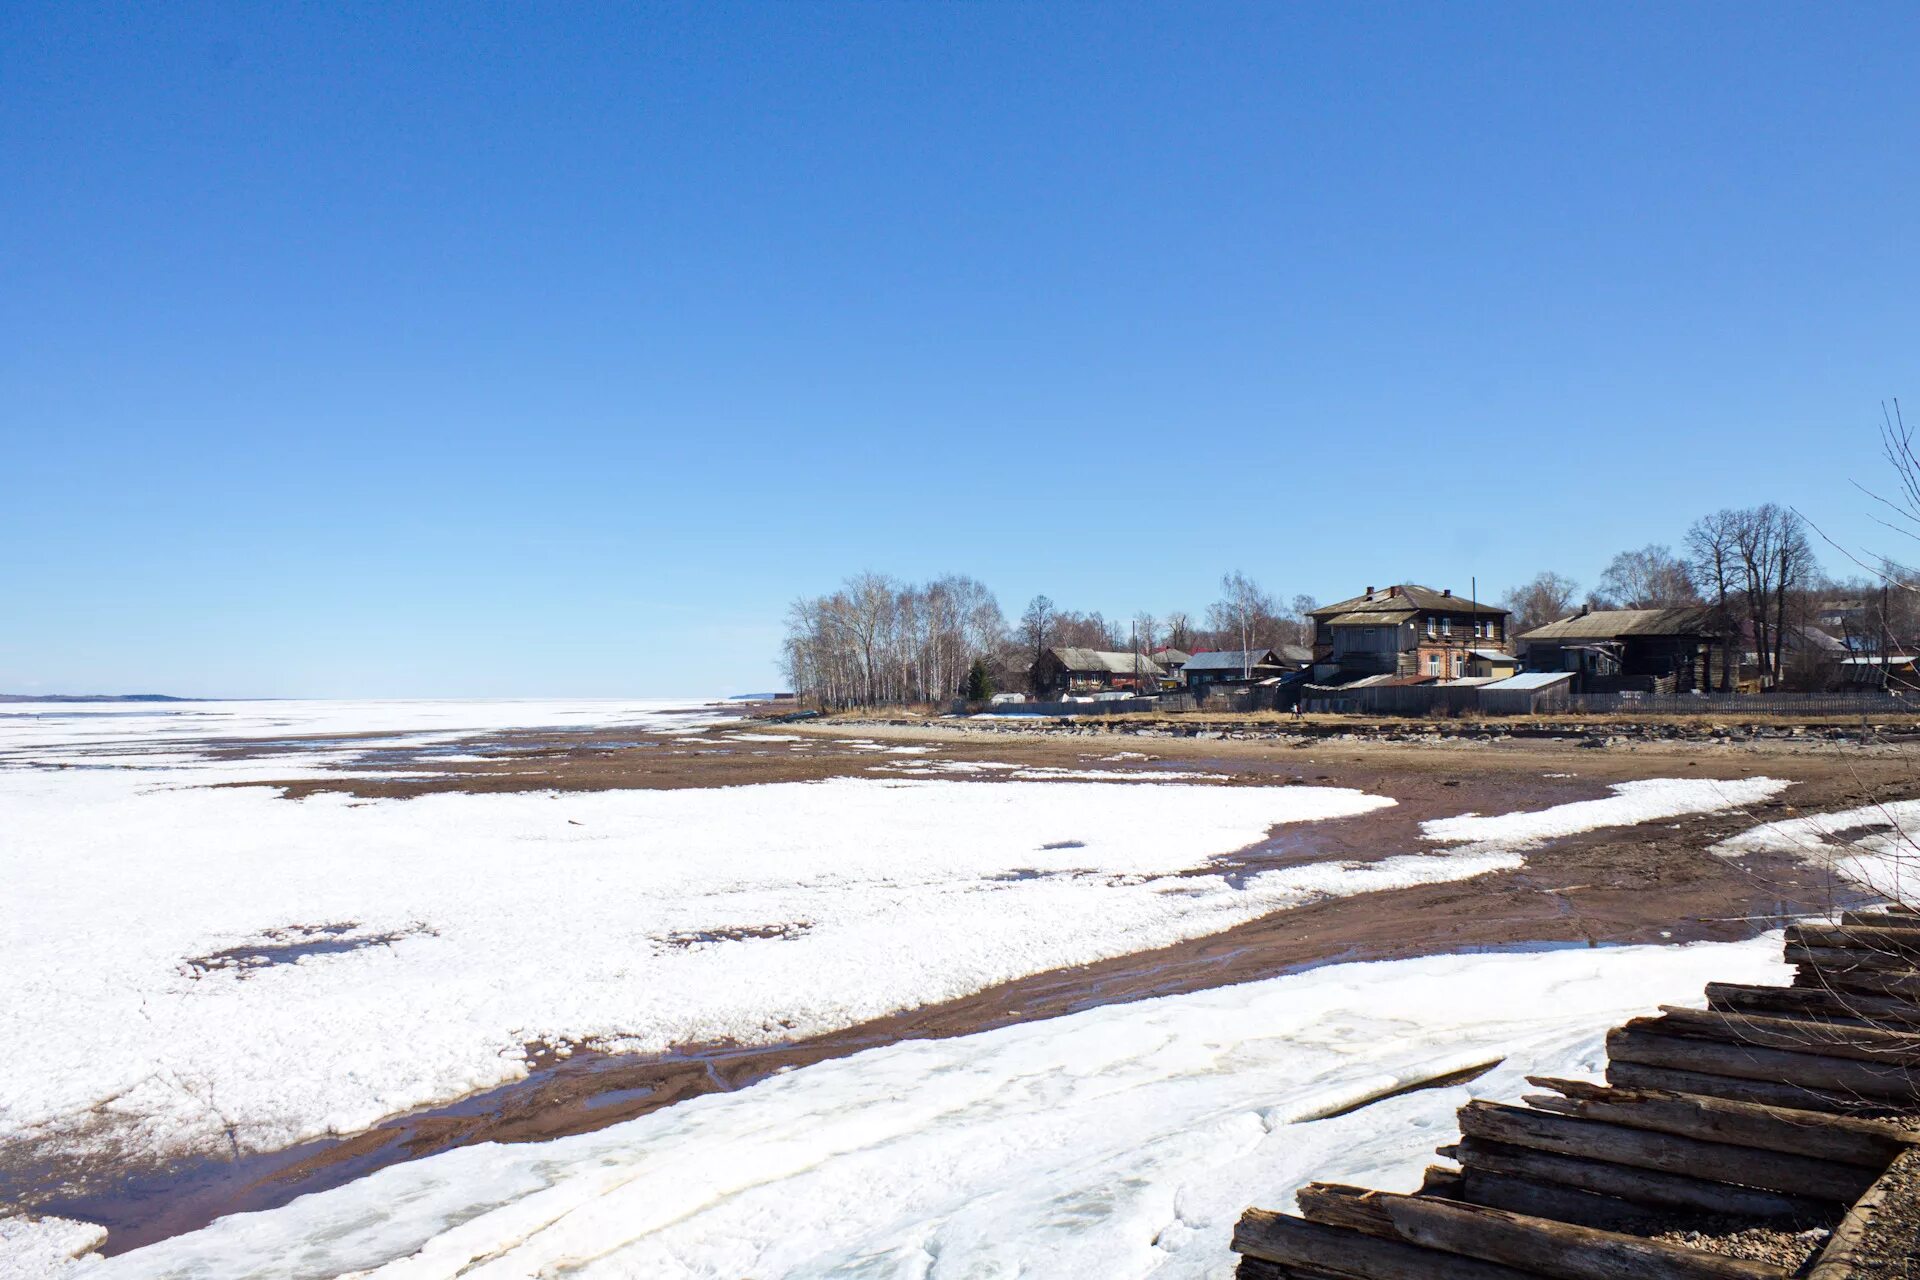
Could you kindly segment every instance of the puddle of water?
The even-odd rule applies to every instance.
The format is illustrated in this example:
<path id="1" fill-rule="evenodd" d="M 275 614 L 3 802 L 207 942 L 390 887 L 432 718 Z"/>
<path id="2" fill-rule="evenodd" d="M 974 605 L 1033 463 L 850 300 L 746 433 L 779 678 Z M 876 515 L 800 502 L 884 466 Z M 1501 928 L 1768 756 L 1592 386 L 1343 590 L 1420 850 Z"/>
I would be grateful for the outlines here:
<path id="1" fill-rule="evenodd" d="M 351 921 L 316 925 L 297 925 L 263 931 L 261 939 L 184 960 L 182 972 L 196 980 L 218 972 L 233 972 L 238 979 L 245 979 L 252 971 L 278 965 L 294 964 L 306 957 L 349 953 L 377 946 L 389 946 L 406 938 L 432 934 L 425 926 L 372 934 L 354 934 L 360 923 Z"/>

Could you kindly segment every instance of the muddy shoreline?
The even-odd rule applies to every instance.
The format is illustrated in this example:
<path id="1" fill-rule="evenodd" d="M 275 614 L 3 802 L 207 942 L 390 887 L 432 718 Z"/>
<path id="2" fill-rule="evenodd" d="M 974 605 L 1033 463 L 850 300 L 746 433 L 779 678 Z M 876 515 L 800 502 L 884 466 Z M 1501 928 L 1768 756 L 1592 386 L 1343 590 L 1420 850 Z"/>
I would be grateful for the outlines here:
<path id="1" fill-rule="evenodd" d="M 1288 831 L 1194 869 L 1194 874 L 1242 874 L 1324 860 L 1366 861 L 1420 850 L 1418 823 L 1433 816 L 1539 808 L 1604 795 L 1608 784 L 1643 777 L 1783 777 L 1796 784 L 1778 800 L 1748 811 L 1589 833 L 1530 850 L 1526 867 L 1469 880 L 1316 902 L 1185 943 L 1020 979 L 951 1002 L 913 1009 L 813 1039 L 767 1046 L 699 1045 L 645 1058 L 589 1044 L 536 1047 L 526 1078 L 354 1134 L 269 1153 L 156 1164 L 133 1157 L 80 1169 L 55 1161 L 0 1168 L 0 1193 L 36 1187 L 35 1208 L 108 1226 L 108 1253 L 123 1252 L 235 1212 L 269 1208 L 393 1164 L 472 1143 L 538 1141 L 602 1128 L 702 1094 L 742 1088 L 775 1072 L 907 1039 L 951 1037 L 1111 1004 L 1265 978 L 1329 964 L 1468 950 L 1736 939 L 1859 900 L 1817 870 L 1776 855 L 1731 862 L 1707 851 L 1713 843 L 1767 819 L 1920 794 L 1904 752 L 1779 743 L 1650 742 L 1598 751 L 1556 740 L 1451 743 L 1183 738 L 1142 744 L 1136 736 L 869 724 L 720 728 L 693 734 L 506 733 L 413 751 L 385 744 L 370 753 L 383 777 L 355 777 L 349 769 L 266 784 L 293 798 L 334 791 L 363 798 L 512 790 L 558 791 L 717 785 L 846 777 L 1005 778 L 1006 773 L 925 774 L 923 756 L 887 754 L 885 746 L 935 745 L 941 763 L 1013 765 L 1034 770 L 1203 773 L 1209 785 L 1340 784 L 1395 798 L 1395 807 Z"/>

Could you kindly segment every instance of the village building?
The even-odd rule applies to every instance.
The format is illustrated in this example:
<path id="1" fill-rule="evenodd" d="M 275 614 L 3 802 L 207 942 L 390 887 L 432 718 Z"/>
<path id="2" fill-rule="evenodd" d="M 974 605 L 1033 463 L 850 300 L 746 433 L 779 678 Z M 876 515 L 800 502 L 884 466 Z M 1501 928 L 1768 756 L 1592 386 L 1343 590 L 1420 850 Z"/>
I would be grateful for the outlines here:
<path id="1" fill-rule="evenodd" d="M 1191 691 L 1202 693 L 1209 687 L 1219 685 L 1247 685 L 1277 679 L 1302 670 L 1311 659 L 1311 652 L 1300 646 L 1279 646 L 1260 650 L 1224 650 L 1204 652 L 1192 656 L 1184 666 L 1185 683 Z"/>
<path id="2" fill-rule="evenodd" d="M 1151 651 L 1150 655 L 1166 674 L 1169 680 L 1177 682 L 1181 680 L 1181 672 L 1192 656 L 1189 652 L 1169 646 Z"/>
<path id="3" fill-rule="evenodd" d="M 1373 675 L 1422 676 L 1451 680 L 1468 677 L 1473 653 L 1509 654 L 1508 610 L 1454 595 L 1451 590 L 1404 583 L 1379 590 L 1369 587 L 1364 595 L 1314 610 L 1312 657 L 1315 681 L 1341 682 Z"/>
<path id="4" fill-rule="evenodd" d="M 1658 694 L 1733 688 L 1741 657 L 1738 633 L 1729 635 L 1708 606 L 1692 606 L 1661 609 L 1586 610 L 1519 636 L 1526 668 L 1532 672 L 1573 672 L 1576 693 L 1647 692 Z"/>
<path id="5" fill-rule="evenodd" d="M 1519 674 L 1521 664 L 1517 655 L 1496 649 L 1476 648 L 1468 651 L 1467 664 L 1467 677 L 1473 679 L 1505 679 Z"/>
<path id="6" fill-rule="evenodd" d="M 1035 692 L 1042 700 L 1056 701 L 1069 696 L 1120 691 L 1156 693 L 1166 673 L 1152 658 L 1140 653 L 1104 651 L 1073 647 L 1054 647 L 1046 649 L 1030 671 Z"/>

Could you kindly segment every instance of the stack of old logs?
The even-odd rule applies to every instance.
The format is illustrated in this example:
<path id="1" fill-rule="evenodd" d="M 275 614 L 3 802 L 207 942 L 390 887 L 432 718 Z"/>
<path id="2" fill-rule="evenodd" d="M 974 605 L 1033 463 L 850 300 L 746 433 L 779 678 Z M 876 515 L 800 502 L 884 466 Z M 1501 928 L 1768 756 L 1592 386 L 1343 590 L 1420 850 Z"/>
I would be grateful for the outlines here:
<path id="1" fill-rule="evenodd" d="M 1460 1168 L 1433 1167 L 1415 1195 L 1388 1194 L 1337 1184 L 1312 1183 L 1298 1193 L 1299 1216 L 1250 1208 L 1233 1236 L 1241 1280 L 1517 1280 L 1528 1277 L 1604 1280 L 1630 1276 L 1659 1280 L 1755 1280 L 1800 1274 L 1840 1280 L 1875 1197 L 1866 1194 L 1894 1160 L 1920 1148 L 1920 1131 L 1903 1120 L 1920 1105 L 1920 914 L 1893 909 L 1788 929 L 1785 957 L 1799 967 L 1792 987 L 1710 983 L 1705 1010 L 1669 1007 L 1611 1031 L 1606 1085 L 1532 1077 L 1547 1093 L 1526 1098 L 1525 1107 L 1473 1101 L 1459 1111 L 1461 1142 L 1440 1151 Z M 1720 1232 L 1765 1225 L 1789 1232 L 1837 1224 L 1811 1270 L 1798 1271 L 1650 1238 L 1705 1222 Z"/>

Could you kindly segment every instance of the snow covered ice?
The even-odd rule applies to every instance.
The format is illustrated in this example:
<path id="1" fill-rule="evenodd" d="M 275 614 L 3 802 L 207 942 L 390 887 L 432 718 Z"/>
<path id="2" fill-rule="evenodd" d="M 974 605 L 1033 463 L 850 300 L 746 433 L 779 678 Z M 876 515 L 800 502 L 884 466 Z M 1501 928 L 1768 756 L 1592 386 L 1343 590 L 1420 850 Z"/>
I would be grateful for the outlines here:
<path id="1" fill-rule="evenodd" d="M 1795 856 L 1807 864 L 1827 868 L 1864 889 L 1894 901 L 1915 902 L 1920 895 L 1920 800 L 1901 800 L 1869 805 L 1849 810 L 1785 819 L 1763 824 L 1720 843 L 1715 849 L 1724 855 L 1772 852 Z"/>
<path id="2" fill-rule="evenodd" d="M 1435 1145 L 1455 1138 L 1454 1110 L 1470 1096 L 1517 1097 L 1528 1074 L 1593 1077 L 1604 1063 L 1604 1029 L 1661 1003 L 1697 1003 L 1706 980 L 1782 982 L 1786 975 L 1776 934 L 1735 945 L 1543 949 L 1344 965 L 1244 985 L 1115 1006 L 948 1040 L 906 1042 L 793 1071 L 732 1094 L 712 1094 L 596 1133 L 534 1145 L 470 1147 L 397 1167 L 265 1213 L 236 1215 L 190 1234 L 73 1271 L 78 1280 L 223 1280 L 363 1274 L 385 1280 L 569 1276 L 672 1280 L 860 1277 L 864 1280 L 1043 1275 L 1070 1280 L 1229 1280 L 1235 1259 L 1226 1246 L 1234 1220 L 1248 1204 L 1287 1208 L 1295 1187 L 1317 1178 L 1412 1190 Z M 1403 1086 L 1504 1057 L 1505 1065 L 1471 1085 L 1415 1092 L 1332 1114 Z"/>
<path id="3" fill-rule="evenodd" d="M 105 1126 L 120 1145 L 158 1152 L 211 1143 L 262 1149 L 365 1127 L 386 1116 L 502 1083 L 524 1073 L 523 1044 L 585 1040 L 641 1051 L 725 1038 L 757 1044 L 815 1034 L 1022 976 L 1199 936 L 1318 896 L 1477 874 L 1500 864 L 1475 855 L 1408 857 L 1351 869 L 1325 864 L 1252 876 L 1240 887 L 1196 867 L 1263 839 L 1272 825 L 1358 814 L 1392 802 L 1341 788 L 1120 786 L 1111 783 L 858 779 L 667 791 L 439 795 L 374 802 L 331 793 L 289 802 L 270 790 L 204 784 L 297 773 L 298 757 L 210 764 L 168 740 L 164 770 L 11 768 L 0 772 L 7 822 L 0 858 L 13 891 L 0 906 L 0 965 L 20 978 L 0 1014 L 0 1033 L 38 1046 L 34 1071 L 15 1077 L 0 1104 L 0 1137 L 32 1128 L 79 1143 Z M 87 742 L 138 758 L 154 741 L 89 723 Z M 223 952 L 286 946 L 287 964 L 223 966 Z M 702 945 L 701 935 L 776 926 L 782 936 Z M 258 733 L 310 730 L 239 704 Z M 384 725 L 419 730 L 422 720 L 393 714 Z"/>
<path id="4" fill-rule="evenodd" d="M 1442 842 L 1500 843 L 1517 846 L 1609 827 L 1628 826 L 1662 819 L 1735 809 L 1767 800 L 1791 784 L 1763 777 L 1733 780 L 1695 779 L 1648 779 L 1612 784 L 1610 797 L 1558 805 L 1543 810 L 1491 816 L 1468 814 L 1422 823 L 1422 830 L 1427 839 Z"/>
<path id="5" fill-rule="evenodd" d="M 769 1044 L 824 1033 L 1024 976 L 1177 943 L 1316 900 L 1512 870 L 1542 839 L 1750 803 L 1780 789 L 1773 781 L 1624 783 L 1611 797 L 1525 813 L 1427 822 L 1433 852 L 1223 872 L 1213 861 L 1261 842 L 1275 826 L 1357 817 L 1394 802 L 1341 786 L 1212 786 L 1174 772 L 1031 769 L 876 750 L 868 776 L 702 789 L 425 795 L 404 801 L 218 785 L 355 770 L 369 748 L 434 743 L 454 762 L 475 734 L 523 727 L 685 733 L 730 722 L 720 707 L 660 703 L 230 704 L 9 707 L 0 720 L 0 967 L 11 979 L 0 1034 L 35 1051 L 0 1095 L 0 1143 L 154 1159 L 195 1150 L 272 1150 L 518 1079 L 532 1042 L 644 1051 L 718 1040 Z M 588 1260 L 612 1276 L 987 1275 L 1021 1266 L 1066 1276 L 1223 1275 L 1225 1231 L 1249 1198 L 1277 1203 L 1307 1173 L 1407 1179 L 1458 1090 L 1381 1102 L 1356 1119 L 1292 1123 L 1399 1083 L 1522 1049 L 1530 1071 L 1586 1062 L 1615 1014 L 1698 990 L 1693 949 L 1456 957 L 1334 969 L 946 1041 L 894 1045 L 551 1145 L 461 1150 L 83 1269 L 107 1275 L 278 1275 L 282 1256 L 318 1275 L 376 1265 L 392 1276 L 451 1274 L 475 1258 L 499 1256 L 471 1274 L 519 1275 Z M 0 1275 L 84 1248 L 90 1227 L 7 1220 Z M 811 739 L 726 728 L 728 735 L 796 748 Z M 243 755 L 207 748 L 204 739 L 247 739 Z M 1522 993 L 1550 995 L 1546 1020 Z"/>

